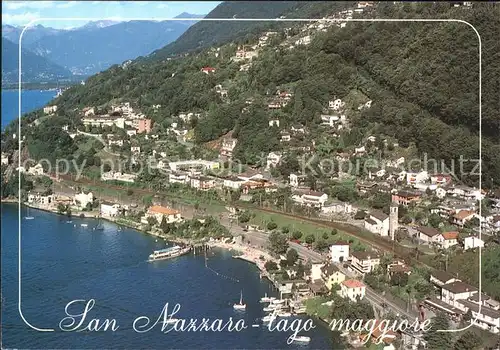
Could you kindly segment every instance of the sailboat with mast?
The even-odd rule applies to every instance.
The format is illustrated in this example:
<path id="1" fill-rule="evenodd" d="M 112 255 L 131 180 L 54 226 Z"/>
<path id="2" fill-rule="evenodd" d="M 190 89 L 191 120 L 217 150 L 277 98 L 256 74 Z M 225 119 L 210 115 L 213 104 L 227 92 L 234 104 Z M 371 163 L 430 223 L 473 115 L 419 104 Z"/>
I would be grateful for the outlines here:
<path id="1" fill-rule="evenodd" d="M 233 306 L 234 309 L 237 310 L 245 310 L 246 308 L 246 304 L 243 303 L 242 291 L 241 290 L 240 296 L 240 300 L 238 304 L 235 303 Z"/>
<path id="2" fill-rule="evenodd" d="M 27 216 L 25 216 L 25 220 L 32 220 L 35 218 L 32 216 L 30 216 L 30 209 L 31 208 L 27 207 Z"/>

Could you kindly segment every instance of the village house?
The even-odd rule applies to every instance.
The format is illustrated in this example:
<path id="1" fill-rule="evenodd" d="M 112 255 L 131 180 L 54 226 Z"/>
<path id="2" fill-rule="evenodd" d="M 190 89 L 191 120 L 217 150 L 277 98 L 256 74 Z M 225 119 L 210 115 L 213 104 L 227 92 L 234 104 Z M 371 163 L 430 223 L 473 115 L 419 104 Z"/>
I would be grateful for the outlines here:
<path id="1" fill-rule="evenodd" d="M 441 300 L 452 306 L 462 310 L 464 310 L 464 306 L 457 301 L 459 300 L 465 300 L 478 292 L 477 288 L 474 287 L 464 282 L 460 281 L 456 281 L 449 283 L 447 283 L 441 286 Z"/>
<path id="2" fill-rule="evenodd" d="M 273 118 L 269 120 L 269 126 L 272 127 L 274 126 L 279 127 L 280 124 L 279 119 Z"/>
<path id="3" fill-rule="evenodd" d="M 322 262 L 316 261 L 311 263 L 311 269 L 309 277 L 309 280 L 312 281 L 321 280 L 322 278 L 322 273 L 321 269 L 326 265 Z"/>
<path id="4" fill-rule="evenodd" d="M 455 197 L 459 197 L 467 199 L 479 200 L 484 198 L 485 195 L 481 190 L 462 185 L 453 185 L 455 186 L 450 186 L 446 187 L 447 193 L 449 195 Z"/>
<path id="5" fill-rule="evenodd" d="M 292 125 L 291 127 L 291 131 L 294 133 L 299 133 L 304 134 L 306 131 L 304 127 L 305 126 L 299 125 Z"/>
<path id="6" fill-rule="evenodd" d="M 1 154 L 1 164 L 4 165 L 8 165 L 9 163 L 9 155 L 3 152 Z"/>
<path id="7" fill-rule="evenodd" d="M 345 241 L 337 241 L 332 244 L 329 249 L 330 251 L 331 262 L 336 263 L 340 262 L 340 263 L 348 261 L 349 257 L 349 249 L 350 245 L 349 242 Z"/>
<path id="8" fill-rule="evenodd" d="M 104 181 L 111 181 L 111 180 L 131 183 L 135 182 L 135 180 L 137 176 L 136 174 L 127 174 L 122 172 L 118 172 L 110 171 L 111 172 L 102 173 L 101 176 L 101 180 Z"/>
<path id="9" fill-rule="evenodd" d="M 340 121 L 340 117 L 336 115 L 321 115 L 321 125 L 333 127 L 334 126 Z"/>
<path id="10" fill-rule="evenodd" d="M 222 145 L 221 149 L 220 154 L 222 157 L 226 157 L 231 158 L 232 156 L 233 151 L 236 146 L 237 142 L 237 139 L 231 138 L 226 138 L 222 141 Z"/>
<path id="11" fill-rule="evenodd" d="M 108 140 L 108 144 L 109 146 L 113 146 L 113 145 L 122 147 L 124 144 L 124 140 L 120 139 L 117 139 L 113 138 Z"/>
<path id="12" fill-rule="evenodd" d="M 191 181 L 188 174 L 183 172 L 170 172 L 169 175 L 168 179 L 169 183 L 177 183 L 186 184 Z"/>
<path id="13" fill-rule="evenodd" d="M 333 110 L 338 111 L 344 107 L 345 106 L 345 102 L 344 102 L 340 99 L 336 99 L 333 101 L 329 101 L 328 108 Z"/>
<path id="14" fill-rule="evenodd" d="M 351 253 L 351 266 L 353 270 L 358 272 L 362 274 L 369 273 L 375 270 L 380 264 L 380 257 L 377 253 L 373 252 L 361 251 L 355 251 Z"/>
<path id="15" fill-rule="evenodd" d="M 443 248 L 443 249 L 447 249 L 458 244 L 458 237 L 459 233 L 457 232 L 444 232 L 442 233 L 436 237 L 435 242 Z"/>
<path id="16" fill-rule="evenodd" d="M 220 167 L 220 163 L 216 161 L 210 161 L 199 159 L 197 160 L 185 160 L 174 162 L 169 162 L 168 164 L 169 168 L 173 171 L 177 171 L 181 169 L 190 169 L 195 168 L 205 170 L 212 170 L 219 169 Z"/>
<path id="17" fill-rule="evenodd" d="M 343 282 L 344 281 L 346 276 L 339 270 L 339 268 L 332 264 L 327 264 L 321 268 L 322 275 L 322 279 L 324 283 L 328 290 L 331 290 L 335 284 L 339 284 Z"/>
<path id="18" fill-rule="evenodd" d="M 264 176 L 260 172 L 253 169 L 250 169 L 245 172 L 241 173 L 237 175 L 238 178 L 244 181 L 259 180 L 264 180 Z"/>
<path id="19" fill-rule="evenodd" d="M 152 127 L 152 119 L 142 118 L 135 121 L 136 125 L 137 132 L 140 133 L 148 133 L 151 131 Z"/>
<path id="20" fill-rule="evenodd" d="M 295 191 L 292 196 L 292 200 L 297 203 L 302 205 L 315 207 L 319 207 L 321 208 L 328 199 L 328 195 L 324 193 L 310 190 L 308 191 Z"/>
<path id="21" fill-rule="evenodd" d="M 137 135 L 137 130 L 135 129 L 128 129 L 127 131 L 126 129 L 126 134 L 129 136 L 133 136 Z"/>
<path id="22" fill-rule="evenodd" d="M 384 331 L 384 325 L 381 324 L 383 320 L 376 320 L 374 325 L 373 332 L 367 334 L 363 334 L 360 338 L 361 342 L 365 343 L 370 340 L 372 344 L 382 344 L 387 345 L 382 348 L 385 350 L 397 350 L 392 344 L 398 335 L 396 332 L 388 328 L 387 331 Z M 368 336 L 370 339 L 367 339 Z"/>
<path id="23" fill-rule="evenodd" d="M 73 204 L 78 206 L 81 208 L 86 208 L 89 203 L 92 204 L 94 200 L 94 197 L 92 192 L 90 192 L 86 193 L 82 191 L 81 193 L 75 194 L 73 200 Z"/>
<path id="24" fill-rule="evenodd" d="M 134 154 L 140 154 L 141 152 L 141 147 L 139 146 L 131 146 L 131 152 Z"/>
<path id="25" fill-rule="evenodd" d="M 57 110 L 57 105 L 52 105 L 54 106 L 47 106 L 43 108 L 44 115 L 45 114 L 52 114 L 56 112 Z"/>
<path id="26" fill-rule="evenodd" d="M 406 180 L 408 185 L 412 185 L 426 182 L 429 178 L 428 172 L 426 171 L 421 171 L 417 173 L 411 172 L 406 173 Z"/>
<path id="27" fill-rule="evenodd" d="M 387 274 L 391 277 L 395 274 L 399 273 L 403 273 L 409 275 L 411 274 L 411 267 L 407 265 L 404 261 L 397 259 L 399 260 L 394 260 L 394 261 L 387 265 Z"/>
<path id="28" fill-rule="evenodd" d="M 141 219 L 141 223 L 148 224 L 148 218 L 152 217 L 156 218 L 159 225 L 164 217 L 167 223 L 181 222 L 182 218 L 180 212 L 176 210 L 166 207 L 156 205 L 152 205 Z"/>
<path id="29" fill-rule="evenodd" d="M 327 201 L 322 207 L 321 209 L 323 214 L 333 214 L 331 213 L 340 214 L 350 214 L 353 212 L 353 208 L 351 204 L 347 202 L 335 201 Z"/>
<path id="30" fill-rule="evenodd" d="M 212 189 L 215 187 L 215 181 L 208 177 L 200 176 L 198 177 L 193 177 L 190 179 L 190 183 L 191 187 L 192 187 L 199 190 L 204 190 L 204 191 Z"/>
<path id="31" fill-rule="evenodd" d="M 450 184 L 452 180 L 450 175 L 444 174 L 434 174 L 430 176 L 430 180 L 432 184 L 436 184 L 441 186 L 445 186 Z"/>
<path id="32" fill-rule="evenodd" d="M 279 152 L 270 152 L 267 157 L 267 160 L 266 169 L 268 169 L 272 167 L 275 167 L 280 163 L 282 156 L 283 155 Z"/>
<path id="33" fill-rule="evenodd" d="M 441 199 L 445 198 L 447 193 L 445 189 L 441 187 L 437 187 L 439 188 L 436 188 L 435 192 L 435 196 L 440 199 Z"/>
<path id="34" fill-rule="evenodd" d="M 430 282 L 439 287 L 442 287 L 443 285 L 451 283 L 457 281 L 461 281 L 456 276 L 450 273 L 443 271 L 437 270 L 433 270 L 431 273 L 430 278 Z"/>
<path id="35" fill-rule="evenodd" d="M 486 330 L 492 333 L 496 334 L 500 333 L 500 311 L 491 308 L 483 305 L 481 307 L 476 303 L 469 300 L 459 300 L 458 302 L 464 310 L 470 311 L 472 316 L 470 322 L 481 329 Z"/>
<path id="36" fill-rule="evenodd" d="M 235 176 L 230 176 L 223 179 L 223 187 L 234 189 L 236 190 L 241 188 L 240 187 L 248 180 L 243 180 Z"/>
<path id="37" fill-rule="evenodd" d="M 482 305 L 486 307 L 490 308 L 494 310 L 500 310 L 500 302 L 491 298 L 491 297 L 483 293 L 477 293 L 467 299 L 469 301 L 476 304 L 477 305 Z M 478 299 L 481 298 L 481 300 Z"/>
<path id="38" fill-rule="evenodd" d="M 298 187 L 302 186 L 305 182 L 307 178 L 307 175 L 299 175 L 291 173 L 289 176 L 289 182 L 290 186 L 294 187 Z"/>
<path id="39" fill-rule="evenodd" d="M 433 243 L 437 243 L 438 237 L 439 235 L 440 237 L 440 231 L 434 228 L 430 227 L 421 226 L 416 229 L 417 231 L 418 239 L 419 239 L 425 243 L 429 244 Z"/>
<path id="40" fill-rule="evenodd" d="M 114 217 L 118 216 L 121 207 L 119 204 L 105 201 L 101 201 L 100 204 L 100 215 L 104 217 Z"/>
<path id="41" fill-rule="evenodd" d="M 354 302 L 356 302 L 363 299 L 365 295 L 366 291 L 366 287 L 363 282 L 353 279 L 348 279 L 350 280 L 345 280 L 341 283 L 341 287 L 340 294 L 343 298 L 347 298 Z"/>
<path id="42" fill-rule="evenodd" d="M 411 202 L 416 203 L 420 200 L 420 196 L 419 194 L 406 191 L 399 191 L 393 194 L 392 195 L 392 202 L 403 206 L 408 207 Z"/>
<path id="43" fill-rule="evenodd" d="M 289 142 L 291 140 L 291 136 L 290 133 L 286 132 L 287 131 L 282 131 L 281 133 L 281 137 L 280 141 L 283 142 Z"/>
<path id="44" fill-rule="evenodd" d="M 206 74 L 214 73 L 216 70 L 215 68 L 211 67 L 203 67 L 202 69 L 201 67 L 201 72 L 205 73 Z"/>
<path id="45" fill-rule="evenodd" d="M 378 210 L 373 210 L 375 211 L 370 212 L 369 216 L 364 220 L 364 228 L 373 233 L 379 234 L 381 236 L 389 236 L 390 221 L 388 215 Z"/>
<path id="46" fill-rule="evenodd" d="M 468 221 L 472 220 L 476 215 L 475 211 L 471 210 L 461 210 L 452 216 L 452 223 L 460 227 L 463 227 L 466 223 Z"/>
<path id="47" fill-rule="evenodd" d="M 365 146 L 360 146 L 362 147 L 356 147 L 355 150 L 355 154 L 362 154 L 366 153 L 366 151 Z"/>
<path id="48" fill-rule="evenodd" d="M 29 193 L 28 196 L 28 203 L 31 204 L 35 204 L 35 203 L 46 206 L 50 204 L 54 201 L 54 195 L 45 195 L 38 193 Z"/>
<path id="49" fill-rule="evenodd" d="M 465 237 L 463 241 L 464 246 L 464 250 L 466 251 L 470 249 L 474 249 L 480 247 L 484 247 L 484 241 L 474 236 L 467 236 L 469 237 Z"/>
<path id="50" fill-rule="evenodd" d="M 27 172 L 28 174 L 36 176 L 39 176 L 44 174 L 44 170 L 41 164 L 39 163 L 34 166 L 30 167 L 29 168 Z"/>

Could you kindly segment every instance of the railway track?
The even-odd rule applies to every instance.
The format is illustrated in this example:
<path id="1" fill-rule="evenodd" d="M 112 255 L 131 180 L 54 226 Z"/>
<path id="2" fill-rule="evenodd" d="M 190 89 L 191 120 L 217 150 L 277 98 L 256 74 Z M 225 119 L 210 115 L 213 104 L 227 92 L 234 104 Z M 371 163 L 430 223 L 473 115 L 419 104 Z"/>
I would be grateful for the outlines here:
<path id="1" fill-rule="evenodd" d="M 267 208 L 253 206 L 248 204 L 238 204 L 239 207 L 251 210 L 256 210 L 272 214 L 288 217 L 295 220 L 299 220 L 330 229 L 334 228 L 345 232 L 362 242 L 385 252 L 389 252 L 400 258 L 410 262 L 416 265 L 424 266 L 431 269 L 433 268 L 416 259 L 410 254 L 411 250 L 396 243 L 391 241 L 387 241 L 374 235 L 372 239 L 368 238 L 360 233 L 361 229 L 358 227 L 348 223 L 342 224 L 338 222 L 332 222 L 295 215 L 293 214 Z M 151 190 L 103 183 L 94 181 L 82 176 L 76 181 L 72 175 L 59 175 L 59 179 L 82 185 L 88 185 L 121 191 L 130 189 L 139 194 L 150 195 L 163 194 L 163 193 Z M 175 197 L 171 194 L 165 194 L 166 196 Z M 55 175 L 51 177 L 55 180 Z"/>

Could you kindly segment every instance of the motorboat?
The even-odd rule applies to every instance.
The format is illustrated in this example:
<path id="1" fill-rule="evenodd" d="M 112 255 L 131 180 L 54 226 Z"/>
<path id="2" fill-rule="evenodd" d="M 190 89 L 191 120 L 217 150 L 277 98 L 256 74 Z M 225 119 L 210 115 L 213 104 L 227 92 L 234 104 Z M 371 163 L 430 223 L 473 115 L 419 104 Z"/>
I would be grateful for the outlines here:
<path id="1" fill-rule="evenodd" d="M 306 343 L 310 342 L 311 338 L 306 336 L 296 336 L 293 340 L 293 341 L 298 342 Z"/>

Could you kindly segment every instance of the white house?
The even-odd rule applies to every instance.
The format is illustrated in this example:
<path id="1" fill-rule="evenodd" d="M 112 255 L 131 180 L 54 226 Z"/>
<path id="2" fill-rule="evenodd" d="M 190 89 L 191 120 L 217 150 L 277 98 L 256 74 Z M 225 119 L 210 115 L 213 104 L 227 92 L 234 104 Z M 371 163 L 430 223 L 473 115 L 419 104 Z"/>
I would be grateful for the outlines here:
<path id="1" fill-rule="evenodd" d="M 465 300 L 478 292 L 477 288 L 474 287 L 464 282 L 460 281 L 454 281 L 454 282 L 443 284 L 441 292 L 441 300 L 459 309 L 464 310 L 464 308 L 462 304 L 457 301 L 460 300 Z"/>
<path id="2" fill-rule="evenodd" d="M 231 138 L 227 138 L 223 140 L 220 155 L 226 157 L 232 157 L 232 153 L 237 143 L 237 139 Z"/>
<path id="3" fill-rule="evenodd" d="M 289 176 L 289 180 L 290 186 L 294 187 L 298 187 L 303 184 L 306 179 L 307 179 L 307 175 L 299 175 L 291 173 Z"/>
<path id="4" fill-rule="evenodd" d="M 481 307 L 475 303 L 468 300 L 460 300 L 459 303 L 466 309 L 471 312 L 472 317 L 470 321 L 476 326 L 480 328 L 488 331 L 492 333 L 496 334 L 500 333 L 500 313 L 499 311 L 483 305 Z"/>
<path id="5" fill-rule="evenodd" d="M 381 236 L 389 236 L 389 228 L 390 224 L 389 216 L 384 213 L 380 211 L 374 210 L 369 215 L 369 217 L 365 218 L 364 223 L 364 227 L 369 231 L 380 235 Z"/>
<path id="6" fill-rule="evenodd" d="M 429 244 L 432 243 L 437 243 L 438 239 L 440 235 L 440 231 L 434 228 L 430 227 L 419 226 L 417 229 L 418 238 L 422 241 Z"/>
<path id="7" fill-rule="evenodd" d="M 132 146 L 131 148 L 131 152 L 135 154 L 140 154 L 141 150 L 140 146 Z"/>
<path id="8" fill-rule="evenodd" d="M 312 281 L 321 280 L 322 276 L 322 270 L 321 272 L 322 267 L 326 264 L 318 262 L 314 262 L 311 264 L 311 268 L 310 279 Z"/>
<path id="9" fill-rule="evenodd" d="M 435 242 L 440 245 L 443 249 L 447 249 L 453 246 L 458 244 L 458 232 L 444 232 L 437 236 L 436 237 Z"/>
<path id="10" fill-rule="evenodd" d="M 328 195 L 324 193 L 310 190 L 305 192 L 297 192 L 292 195 L 292 200 L 299 204 L 309 206 L 322 207 L 328 199 Z"/>
<path id="11" fill-rule="evenodd" d="M 366 293 L 366 287 L 363 282 L 353 279 L 345 280 L 339 285 L 341 286 L 340 295 L 344 298 L 348 298 L 355 302 L 359 300 L 363 299 Z"/>
<path id="12" fill-rule="evenodd" d="M 326 214 L 336 213 L 337 214 L 349 214 L 353 212 L 353 208 L 351 204 L 347 202 L 344 202 L 337 201 L 333 202 L 328 202 L 323 205 L 321 209 L 322 212 Z"/>
<path id="13" fill-rule="evenodd" d="M 173 223 L 182 221 L 182 218 L 180 212 L 176 210 L 161 206 L 155 205 L 150 207 L 143 217 L 141 218 L 141 222 L 147 224 L 148 220 L 147 219 L 151 217 L 155 217 L 159 225 L 164 217 L 167 223 Z"/>
<path id="14" fill-rule="evenodd" d="M 460 226 L 458 227 L 463 227 L 466 223 L 467 222 L 473 219 L 476 215 L 475 211 L 471 210 L 459 210 L 454 216 L 453 214 L 452 220 L 454 224 Z"/>
<path id="15" fill-rule="evenodd" d="M 347 261 L 349 257 L 349 243 L 345 241 L 337 241 L 330 246 L 330 253 L 331 261 L 334 263 Z"/>
<path id="16" fill-rule="evenodd" d="M 57 105 L 52 105 L 54 106 L 47 106 L 43 108 L 44 113 L 47 114 L 51 114 L 56 112 L 57 110 Z"/>
<path id="17" fill-rule="evenodd" d="M 8 165 L 9 163 L 9 155 L 5 153 L 2 152 L 1 155 L 1 164 L 4 165 Z"/>
<path id="18" fill-rule="evenodd" d="M 322 125 L 326 125 L 332 127 L 340 120 L 340 117 L 336 115 L 321 115 L 321 117 Z"/>
<path id="19" fill-rule="evenodd" d="M 278 165 L 279 164 L 282 157 L 282 154 L 278 152 L 270 152 L 267 157 L 267 161 L 266 168 L 269 169 L 270 167 L 274 167 Z"/>
<path id="20" fill-rule="evenodd" d="M 336 99 L 333 101 L 329 101 L 329 108 L 337 111 L 344 107 L 345 106 L 345 102 L 344 102 L 340 99 Z"/>
<path id="21" fill-rule="evenodd" d="M 484 247 L 484 241 L 474 236 L 469 236 L 465 238 L 464 239 L 464 250 L 467 250 L 476 248 L 480 247 Z"/>
<path id="22" fill-rule="evenodd" d="M 234 189 L 239 189 L 246 181 L 247 180 L 243 180 L 235 176 L 231 176 L 226 178 L 223 180 L 223 187 Z"/>
<path id="23" fill-rule="evenodd" d="M 436 198 L 437 196 L 439 199 L 443 199 L 446 195 L 447 194 L 446 190 L 441 187 L 438 187 L 435 191 Z"/>
<path id="24" fill-rule="evenodd" d="M 279 127 L 280 121 L 279 123 L 279 119 L 270 119 L 269 121 L 269 125 L 270 127 L 275 126 Z"/>
<path id="25" fill-rule="evenodd" d="M 101 201 L 100 206 L 100 213 L 102 216 L 109 217 L 114 217 L 118 215 L 120 209 L 120 205 L 119 204 L 103 201 Z"/>
<path id="26" fill-rule="evenodd" d="M 44 170 L 41 164 L 36 164 L 36 165 L 29 168 L 28 170 L 28 174 L 35 175 L 42 175 L 44 174 Z"/>
<path id="27" fill-rule="evenodd" d="M 75 205 L 79 205 L 81 208 L 85 208 L 86 207 L 88 203 L 92 204 L 94 200 L 94 197 L 92 192 L 90 192 L 86 193 L 82 191 L 81 193 L 75 195 L 73 200 L 73 204 Z"/>
<path id="28" fill-rule="evenodd" d="M 175 172 L 171 172 L 169 175 L 169 183 L 178 183 L 185 184 L 189 182 L 190 180 L 189 175 L 186 173 Z"/>
<path id="29" fill-rule="evenodd" d="M 429 178 L 428 172 L 426 171 L 421 171 L 417 173 L 411 172 L 406 173 L 406 180 L 408 185 L 412 185 L 418 183 L 422 183 L 428 180 Z"/>
<path id="30" fill-rule="evenodd" d="M 376 267 L 380 265 L 380 258 L 378 254 L 373 252 L 361 251 L 356 251 L 351 253 L 351 267 L 356 271 L 363 274 L 368 273 L 374 271 Z"/>

